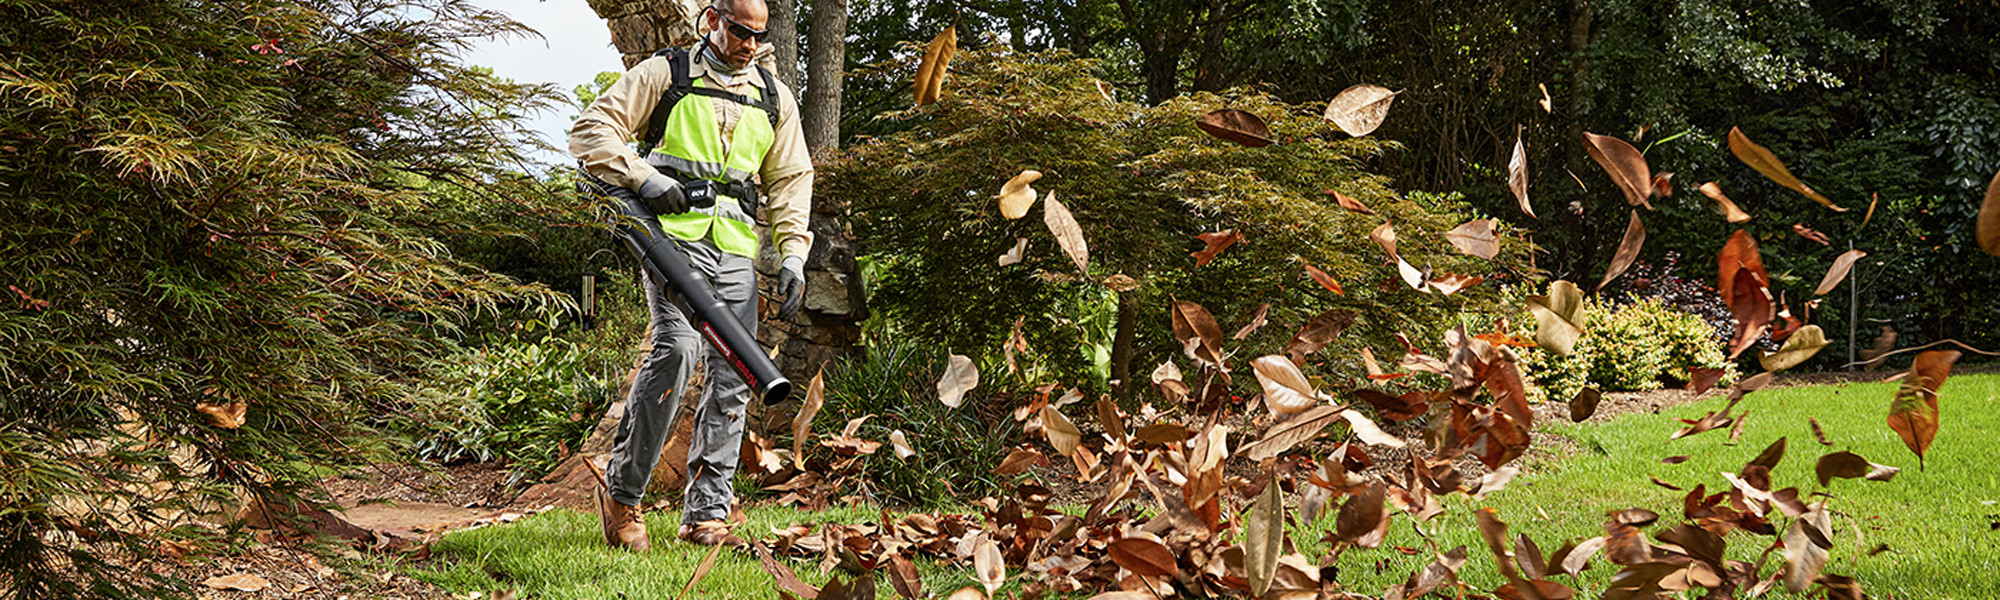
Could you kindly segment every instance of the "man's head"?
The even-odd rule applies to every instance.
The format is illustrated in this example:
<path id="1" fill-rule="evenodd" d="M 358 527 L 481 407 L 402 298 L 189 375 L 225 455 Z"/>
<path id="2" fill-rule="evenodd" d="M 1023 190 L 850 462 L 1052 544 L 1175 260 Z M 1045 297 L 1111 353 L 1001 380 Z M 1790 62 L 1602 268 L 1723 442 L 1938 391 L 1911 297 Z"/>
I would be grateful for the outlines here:
<path id="1" fill-rule="evenodd" d="M 764 0 L 714 0 L 704 16 L 706 26 L 710 31 L 708 42 L 724 61 L 738 68 L 747 67 L 754 58 L 763 38 L 767 36 L 768 8 Z"/>

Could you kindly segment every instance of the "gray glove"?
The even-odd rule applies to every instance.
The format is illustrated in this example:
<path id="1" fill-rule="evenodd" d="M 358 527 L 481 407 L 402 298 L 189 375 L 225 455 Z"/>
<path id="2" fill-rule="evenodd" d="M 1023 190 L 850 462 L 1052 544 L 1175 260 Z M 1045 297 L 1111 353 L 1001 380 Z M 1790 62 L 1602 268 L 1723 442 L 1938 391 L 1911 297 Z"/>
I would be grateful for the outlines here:
<path id="1" fill-rule="evenodd" d="M 803 273 L 803 260 L 793 257 L 787 257 L 780 271 L 777 288 L 778 294 L 783 300 L 778 315 L 781 319 L 790 320 L 802 306 L 805 292 L 805 285 Z"/>
<path id="2" fill-rule="evenodd" d="M 651 211 L 656 215 L 678 214 L 689 211 L 689 204 L 679 182 L 670 177 L 657 173 L 652 175 L 643 183 L 638 191 L 640 197 Z"/>

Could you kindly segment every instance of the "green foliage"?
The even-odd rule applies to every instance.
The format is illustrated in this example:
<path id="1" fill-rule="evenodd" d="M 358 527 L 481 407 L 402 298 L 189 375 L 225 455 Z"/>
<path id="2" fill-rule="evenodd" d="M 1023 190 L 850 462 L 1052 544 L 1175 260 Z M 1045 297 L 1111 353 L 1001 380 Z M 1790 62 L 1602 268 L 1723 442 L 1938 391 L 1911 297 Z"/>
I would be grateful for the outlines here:
<path id="1" fill-rule="evenodd" d="M 1593 297 L 1585 302 L 1585 332 L 1569 356 L 1557 356 L 1535 347 L 1520 350 L 1524 373 L 1541 389 L 1530 393 L 1542 395 L 1538 400 L 1565 402 L 1586 386 L 1605 391 L 1640 391 L 1658 389 L 1665 383 L 1686 384 L 1689 366 L 1726 369 L 1722 386 L 1735 379 L 1735 365 L 1725 360 L 1712 328 L 1697 315 L 1677 311 L 1654 298 L 1626 304 L 1612 304 Z M 1533 316 L 1528 316 L 1525 325 L 1533 328 Z"/>
<path id="2" fill-rule="evenodd" d="M 475 38 L 523 32 L 516 22 L 457 2 L 404 3 L 391 0 L 192 2 L 161 0 L 110 3 L 12 0 L 0 2 L 0 210 L 0 278 L 11 296 L 0 308 L 0 450 L 0 577 L 22 598 L 150 595 L 174 585 L 144 566 L 155 546 L 152 535 L 243 491 L 274 499 L 298 498 L 329 470 L 392 458 L 381 418 L 409 408 L 419 397 L 418 365 L 444 350 L 473 315 L 503 306 L 561 306 L 561 297 L 467 266 L 429 234 L 429 184 L 447 181 L 530 204 L 546 200 L 522 178 L 496 175 L 522 163 L 532 136 L 511 118 L 551 102 L 551 90 L 505 82 L 457 63 L 452 51 Z M 196 406 L 240 403 L 247 409 L 243 426 L 225 429 L 203 418 Z"/>
<path id="3" fill-rule="evenodd" d="M 859 437 L 885 443 L 875 454 L 864 459 L 863 473 L 882 503 L 934 507 L 1001 492 L 1002 480 L 993 473 L 1019 429 L 1004 413 L 991 414 L 981 411 L 983 404 L 970 397 L 956 410 L 938 402 L 936 384 L 943 371 L 945 355 L 908 340 L 869 342 L 860 356 L 844 356 L 825 369 L 825 406 L 814 420 L 813 429 L 821 434 L 838 431 L 851 419 L 867 417 L 858 433 Z M 892 431 L 902 431 L 917 454 L 907 459 L 898 458 L 887 441 Z M 982 386 L 998 382 L 998 373 L 983 370 Z M 983 386 L 977 394 L 990 393 Z"/>
<path id="4" fill-rule="evenodd" d="M 615 392 L 615 371 L 624 363 L 608 361 L 580 344 L 554 335 L 549 328 L 532 322 L 520 330 L 473 348 L 461 349 L 432 363 L 425 395 L 405 417 L 413 420 L 409 428 L 419 435 L 415 450 L 425 459 L 446 462 L 465 460 L 500 460 L 511 464 L 516 477 L 544 474 L 583 443 Z"/>
<path id="5" fill-rule="evenodd" d="M 1201 303 L 1232 332 L 1262 303 L 1272 303 L 1270 323 L 1247 343 L 1252 353 L 1274 352 L 1300 324 L 1328 308 L 1350 308 L 1363 314 L 1359 331 L 1336 346 L 1349 350 L 1370 339 L 1383 343 L 1396 332 L 1432 340 L 1463 311 L 1497 311 L 1495 286 L 1478 286 L 1443 301 L 1404 286 L 1368 233 L 1386 218 L 1396 225 L 1403 257 L 1436 273 L 1470 273 L 1515 280 L 1526 275 L 1530 245 L 1503 230 L 1502 254 L 1492 263 L 1462 255 L 1437 235 L 1476 215 L 1453 195 L 1395 195 L 1383 179 L 1364 172 L 1363 163 L 1392 147 L 1374 138 L 1346 139 L 1313 108 L 1288 105 L 1252 91 L 1189 96 L 1155 107 L 1106 100 L 1096 88 L 1095 63 L 1062 53 L 1020 54 L 993 48 L 961 53 L 953 65 L 951 91 L 936 105 L 884 115 L 924 126 L 860 143 L 821 167 L 821 193 L 852 204 L 857 238 L 873 256 L 872 308 L 889 317 L 899 334 L 964 354 L 991 352 L 1018 316 L 1025 316 L 1030 346 L 1060 349 L 1089 347 L 1104 339 L 1086 324 L 1103 297 L 1102 280 L 1121 273 L 1140 283 L 1125 299 L 1135 304 L 1135 364 L 1153 364 L 1180 351 L 1169 330 L 1170 297 Z M 1092 252 L 1086 275 L 1059 251 L 1037 208 L 1016 222 L 1000 217 L 990 196 L 1008 179 L 1028 168 L 1045 174 L 1034 187 L 1064 203 L 1076 217 Z M 1195 117 L 1225 106 L 1251 111 L 1267 121 L 1279 144 L 1250 149 L 1214 138 L 1194 128 Z M 1189 253 L 1202 247 L 1195 234 L 1229 228 L 1244 232 L 1245 239 L 1199 270 Z M 1086 381 L 1095 363 L 1067 350 L 1051 351 L 1049 361 L 1062 381 Z M 1307 263 L 1325 270 L 1346 285 L 1344 297 L 1320 288 L 1303 275 Z M 1345 211 L 1321 191 L 1335 188 L 1374 207 L 1376 216 Z M 994 264 L 1021 237 L 1029 240 L 1024 263 L 1000 268 Z"/>

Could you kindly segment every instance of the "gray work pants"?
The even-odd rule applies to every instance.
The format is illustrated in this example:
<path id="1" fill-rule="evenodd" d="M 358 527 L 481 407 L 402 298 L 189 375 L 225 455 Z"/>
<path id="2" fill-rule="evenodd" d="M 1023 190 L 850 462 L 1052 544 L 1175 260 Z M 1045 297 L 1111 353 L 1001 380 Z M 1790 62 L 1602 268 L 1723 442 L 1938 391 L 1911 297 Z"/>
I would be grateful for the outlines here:
<path id="1" fill-rule="evenodd" d="M 681 306 L 673 301 L 665 282 L 656 282 L 649 273 L 644 284 L 653 329 L 653 346 L 640 367 L 626 402 L 606 472 L 609 491 L 616 502 L 638 506 L 666 439 L 674 431 L 697 352 L 706 352 L 705 390 L 693 412 L 694 419 L 687 464 L 689 479 L 683 502 L 683 524 L 727 518 L 733 497 L 732 479 L 737 468 L 746 419 L 745 410 L 751 394 L 740 375 L 698 333 Z M 695 269 L 703 275 L 753 338 L 756 331 L 756 276 L 753 259 L 722 252 L 706 239 L 696 242 L 679 242 Z"/>

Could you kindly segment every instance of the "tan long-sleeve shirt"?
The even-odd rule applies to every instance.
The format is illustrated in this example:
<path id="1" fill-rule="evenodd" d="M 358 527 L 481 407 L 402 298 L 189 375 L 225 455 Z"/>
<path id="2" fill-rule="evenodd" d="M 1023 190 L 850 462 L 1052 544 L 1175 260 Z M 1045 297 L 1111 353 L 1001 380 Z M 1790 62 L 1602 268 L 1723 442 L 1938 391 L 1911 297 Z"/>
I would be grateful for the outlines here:
<path id="1" fill-rule="evenodd" d="M 610 183 L 635 190 L 658 170 L 643 159 L 626 143 L 641 133 L 661 95 L 672 86 L 671 66 L 666 59 L 654 56 L 637 64 L 585 109 L 569 131 L 569 154 L 582 161 L 585 171 Z M 779 117 L 772 145 L 764 157 L 757 178 L 767 199 L 762 206 L 780 257 L 805 259 L 814 239 L 808 227 L 814 172 L 801 127 L 795 95 L 782 81 L 771 81 L 776 90 L 761 90 L 777 94 Z M 765 81 L 752 69 L 731 81 L 726 74 L 712 72 L 697 53 L 698 47 L 688 49 L 690 79 L 709 78 L 709 84 L 745 96 L 752 87 L 763 89 Z M 718 135 L 725 147 L 744 109 L 732 102 L 716 101 Z M 716 209 L 692 209 L 706 214 Z"/>

